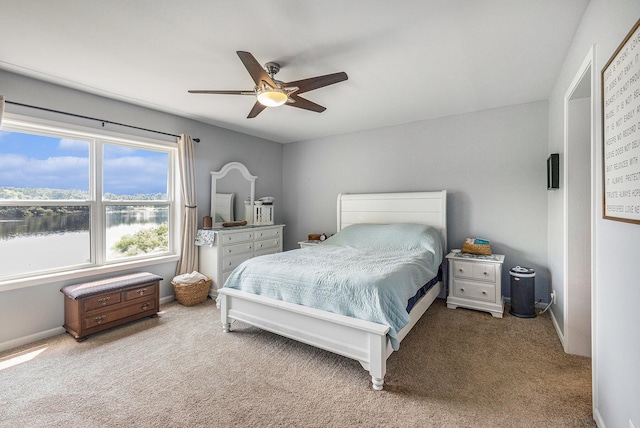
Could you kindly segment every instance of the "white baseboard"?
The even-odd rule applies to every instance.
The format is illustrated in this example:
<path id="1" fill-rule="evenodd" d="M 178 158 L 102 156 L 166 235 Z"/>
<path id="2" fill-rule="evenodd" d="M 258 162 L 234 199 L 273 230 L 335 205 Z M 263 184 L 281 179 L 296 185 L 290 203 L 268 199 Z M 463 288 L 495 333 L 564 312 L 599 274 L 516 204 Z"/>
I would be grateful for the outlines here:
<path id="1" fill-rule="evenodd" d="M 593 411 L 594 417 L 594 421 L 595 421 L 598 428 L 606 428 L 606 426 L 597 408 L 594 407 Z"/>
<path id="2" fill-rule="evenodd" d="M 562 346 L 566 353 L 565 341 L 564 336 L 553 311 L 551 309 L 550 312 L 551 319 Z"/>
<path id="3" fill-rule="evenodd" d="M 31 343 L 57 335 L 65 333 L 65 329 L 62 326 L 58 327 L 21 337 L 4 342 L 0 343 L 0 352 L 1 352 Z M 170 295 L 160 299 L 160 304 L 166 304 L 171 302 L 175 300 L 174 295 Z"/>
<path id="4" fill-rule="evenodd" d="M 166 304 L 171 302 L 175 300 L 175 299 L 174 295 L 168 295 L 170 296 L 165 296 L 167 297 L 160 298 L 160 304 Z"/>
<path id="5" fill-rule="evenodd" d="M 548 303 L 542 302 L 537 302 L 535 305 L 536 308 L 540 309 L 544 309 L 547 307 Z M 504 303 L 510 305 L 511 301 L 511 298 L 509 297 L 504 297 Z"/>
<path id="6" fill-rule="evenodd" d="M 51 329 L 25 336 L 1 343 L 0 344 L 0 352 L 15 348 L 24 345 L 38 341 L 44 339 L 55 336 L 59 334 L 65 333 L 65 329 L 62 327 L 57 327 Z"/>

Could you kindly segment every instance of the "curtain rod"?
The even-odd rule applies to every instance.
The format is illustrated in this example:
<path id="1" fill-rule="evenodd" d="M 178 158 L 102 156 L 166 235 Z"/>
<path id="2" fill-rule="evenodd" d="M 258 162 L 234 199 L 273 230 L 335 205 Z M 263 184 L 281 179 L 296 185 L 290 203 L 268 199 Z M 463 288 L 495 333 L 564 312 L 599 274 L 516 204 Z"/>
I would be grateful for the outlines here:
<path id="1" fill-rule="evenodd" d="M 102 122 L 102 125 L 107 124 L 115 125 L 140 130 L 179 138 L 179 135 L 159 131 L 116 122 L 101 119 L 67 112 L 26 104 L 21 103 L 7 100 L 5 100 L 5 104 L 11 104 L 23 107 L 31 108 L 49 112 L 71 116 L 79 118 Z M 193 138 L 193 142 L 199 143 L 201 138 Z"/>

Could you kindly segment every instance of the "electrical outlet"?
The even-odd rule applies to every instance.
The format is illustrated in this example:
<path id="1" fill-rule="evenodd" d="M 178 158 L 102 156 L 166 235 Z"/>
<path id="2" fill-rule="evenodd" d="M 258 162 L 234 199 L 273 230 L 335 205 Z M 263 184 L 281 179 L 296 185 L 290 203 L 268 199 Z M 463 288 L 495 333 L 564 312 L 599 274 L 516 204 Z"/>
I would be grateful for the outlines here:
<path id="1" fill-rule="evenodd" d="M 554 304 L 556 304 L 556 295 L 554 290 L 552 290 L 550 294 L 551 299 L 551 303 Z"/>

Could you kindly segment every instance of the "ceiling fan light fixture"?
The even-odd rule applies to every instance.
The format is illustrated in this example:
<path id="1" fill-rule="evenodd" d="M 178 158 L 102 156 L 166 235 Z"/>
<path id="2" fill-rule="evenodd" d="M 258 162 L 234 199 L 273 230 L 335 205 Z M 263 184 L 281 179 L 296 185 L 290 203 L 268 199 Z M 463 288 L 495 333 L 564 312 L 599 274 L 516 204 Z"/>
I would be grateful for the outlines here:
<path id="1" fill-rule="evenodd" d="M 257 91 L 257 100 L 263 105 L 269 107 L 275 107 L 283 105 L 287 102 L 288 96 L 286 92 L 281 89 L 277 88 L 266 88 Z"/>

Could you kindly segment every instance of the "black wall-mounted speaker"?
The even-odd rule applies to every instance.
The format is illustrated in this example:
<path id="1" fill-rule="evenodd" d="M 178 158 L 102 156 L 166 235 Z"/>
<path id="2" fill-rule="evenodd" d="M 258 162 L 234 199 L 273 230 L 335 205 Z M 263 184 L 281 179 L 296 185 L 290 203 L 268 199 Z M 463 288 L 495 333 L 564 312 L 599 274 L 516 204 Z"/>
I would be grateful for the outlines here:
<path id="1" fill-rule="evenodd" d="M 554 189 L 559 189 L 559 154 L 555 154 L 551 154 L 547 160 L 547 190 Z"/>

